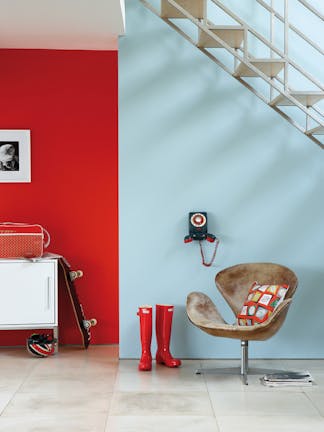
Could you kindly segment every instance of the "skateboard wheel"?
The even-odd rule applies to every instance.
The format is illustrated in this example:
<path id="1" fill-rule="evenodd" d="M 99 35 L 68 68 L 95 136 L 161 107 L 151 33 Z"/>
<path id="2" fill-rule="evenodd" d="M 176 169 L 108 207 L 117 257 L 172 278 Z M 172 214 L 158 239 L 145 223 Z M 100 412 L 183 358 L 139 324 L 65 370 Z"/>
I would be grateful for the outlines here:
<path id="1" fill-rule="evenodd" d="M 83 271 L 79 270 L 75 271 L 72 271 L 69 273 L 71 281 L 75 281 L 74 280 L 83 276 Z"/>
<path id="2" fill-rule="evenodd" d="M 91 326 L 91 322 L 88 320 L 83 320 L 83 325 L 85 329 L 89 329 Z"/>
<path id="3" fill-rule="evenodd" d="M 89 320 L 85 320 L 83 321 L 83 325 L 85 329 L 90 329 L 91 327 L 96 325 L 97 324 L 97 320 L 95 319 L 91 319 Z"/>

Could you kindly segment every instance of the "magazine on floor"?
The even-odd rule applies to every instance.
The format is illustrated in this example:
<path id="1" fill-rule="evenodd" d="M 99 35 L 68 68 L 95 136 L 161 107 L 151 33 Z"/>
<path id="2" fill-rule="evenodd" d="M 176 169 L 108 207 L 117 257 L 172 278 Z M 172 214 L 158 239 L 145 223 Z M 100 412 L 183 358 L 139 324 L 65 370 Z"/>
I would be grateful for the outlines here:
<path id="1" fill-rule="evenodd" d="M 268 386 L 272 387 L 281 386 L 311 386 L 313 383 L 313 378 L 309 371 L 287 371 L 283 372 L 273 373 L 266 375 L 260 379 L 262 384 Z"/>

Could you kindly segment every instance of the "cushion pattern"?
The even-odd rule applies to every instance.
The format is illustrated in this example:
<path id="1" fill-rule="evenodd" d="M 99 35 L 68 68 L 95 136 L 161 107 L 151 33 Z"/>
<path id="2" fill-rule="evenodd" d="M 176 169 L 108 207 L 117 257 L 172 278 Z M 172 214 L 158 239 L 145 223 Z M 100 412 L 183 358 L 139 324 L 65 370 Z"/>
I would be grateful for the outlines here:
<path id="1" fill-rule="evenodd" d="M 288 285 L 261 285 L 257 282 L 254 282 L 249 290 L 247 298 L 240 312 L 237 316 L 238 325 L 249 326 L 266 321 L 276 308 L 284 299 L 289 287 Z"/>

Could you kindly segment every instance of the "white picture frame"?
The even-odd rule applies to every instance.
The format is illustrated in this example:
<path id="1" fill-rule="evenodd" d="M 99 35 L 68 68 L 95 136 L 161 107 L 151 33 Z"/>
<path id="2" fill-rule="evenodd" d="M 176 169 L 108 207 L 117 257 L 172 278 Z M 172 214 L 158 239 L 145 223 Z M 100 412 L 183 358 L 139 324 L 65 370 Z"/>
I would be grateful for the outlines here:
<path id="1" fill-rule="evenodd" d="M 0 183 L 27 183 L 31 182 L 31 161 L 30 130 L 17 129 L 19 130 L 0 130 Z"/>

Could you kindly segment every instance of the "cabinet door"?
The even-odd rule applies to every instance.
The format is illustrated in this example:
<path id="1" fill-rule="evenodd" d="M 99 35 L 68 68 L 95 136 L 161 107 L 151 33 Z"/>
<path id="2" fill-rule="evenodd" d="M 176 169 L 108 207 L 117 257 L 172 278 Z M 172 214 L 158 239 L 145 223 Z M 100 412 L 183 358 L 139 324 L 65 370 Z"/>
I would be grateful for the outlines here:
<path id="1" fill-rule="evenodd" d="M 55 264 L 52 262 L 43 263 L 39 262 L 34 263 L 24 261 L 20 262 L 0 262 L 0 325 L 15 325 L 54 324 L 56 316 L 56 279 Z"/>

